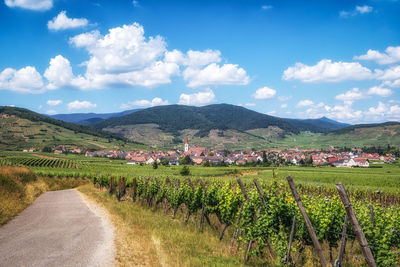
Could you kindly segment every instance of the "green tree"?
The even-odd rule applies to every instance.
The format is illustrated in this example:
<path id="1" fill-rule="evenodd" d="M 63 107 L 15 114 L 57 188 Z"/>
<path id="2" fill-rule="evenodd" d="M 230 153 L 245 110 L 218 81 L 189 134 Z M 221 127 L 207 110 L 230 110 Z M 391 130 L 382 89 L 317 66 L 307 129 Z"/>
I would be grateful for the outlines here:
<path id="1" fill-rule="evenodd" d="M 157 161 L 154 161 L 152 165 L 153 167 L 153 169 L 157 169 L 158 168 L 158 164 Z"/>
<path id="2" fill-rule="evenodd" d="M 180 174 L 184 176 L 186 175 L 190 175 L 190 171 L 189 167 L 185 165 L 185 167 L 184 165 L 180 171 Z"/>
<path id="3" fill-rule="evenodd" d="M 164 166 L 168 166 L 169 164 L 169 160 L 165 158 L 161 160 L 161 164 Z"/>

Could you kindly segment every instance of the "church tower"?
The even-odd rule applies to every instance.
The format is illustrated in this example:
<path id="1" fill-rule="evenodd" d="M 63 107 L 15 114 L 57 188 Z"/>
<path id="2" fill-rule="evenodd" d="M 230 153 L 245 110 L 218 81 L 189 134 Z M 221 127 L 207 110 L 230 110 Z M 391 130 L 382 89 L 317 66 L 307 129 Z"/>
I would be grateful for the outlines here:
<path id="1" fill-rule="evenodd" d="M 188 140 L 186 136 L 185 143 L 184 151 L 187 152 L 188 152 L 189 148 Z"/>

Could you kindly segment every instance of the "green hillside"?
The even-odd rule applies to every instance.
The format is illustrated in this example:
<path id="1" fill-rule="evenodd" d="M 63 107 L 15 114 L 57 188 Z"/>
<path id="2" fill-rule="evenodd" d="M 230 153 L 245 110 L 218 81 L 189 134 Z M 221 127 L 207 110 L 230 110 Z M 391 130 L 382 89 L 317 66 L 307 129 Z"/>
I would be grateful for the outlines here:
<path id="1" fill-rule="evenodd" d="M 97 150 L 106 149 L 122 149 L 126 150 L 144 146 L 130 142 L 123 138 L 88 127 L 79 125 L 72 124 L 53 119 L 26 109 L 10 107 L 0 107 L 0 150 L 19 150 L 33 148 L 40 150 L 46 147 L 54 148 L 60 146 L 64 146 L 67 148 L 73 148 Z"/>
<path id="2" fill-rule="evenodd" d="M 216 104 L 202 107 L 198 107 L 178 105 L 161 106 L 145 109 L 125 116 L 108 119 L 91 125 L 98 129 L 108 129 L 121 126 L 148 124 L 156 124 L 160 130 L 171 134 L 175 136 L 180 136 L 179 131 L 187 129 L 198 130 L 196 136 L 203 137 L 208 135 L 211 130 L 233 130 L 241 132 L 254 129 L 273 127 L 277 127 L 281 129 L 283 134 L 297 134 L 302 131 L 319 132 L 327 132 L 328 129 L 306 121 L 280 118 L 259 113 L 239 106 L 224 104 Z"/>

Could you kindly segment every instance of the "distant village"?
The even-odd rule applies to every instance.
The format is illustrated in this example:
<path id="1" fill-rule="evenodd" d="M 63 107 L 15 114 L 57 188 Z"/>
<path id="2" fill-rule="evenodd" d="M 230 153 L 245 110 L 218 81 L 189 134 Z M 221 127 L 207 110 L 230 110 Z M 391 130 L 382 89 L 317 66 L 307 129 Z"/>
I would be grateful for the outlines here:
<path id="1" fill-rule="evenodd" d="M 163 151 L 146 151 L 142 150 L 128 151 L 82 151 L 79 149 L 68 149 L 62 146 L 52 151 L 55 154 L 72 153 L 83 154 L 87 157 L 104 157 L 112 159 L 125 159 L 127 164 L 140 165 L 151 165 L 155 163 L 166 165 L 177 165 L 188 164 L 208 166 L 223 165 L 240 165 L 244 166 L 267 165 L 279 166 L 288 165 L 303 165 L 345 167 L 349 168 L 354 167 L 368 167 L 372 164 L 378 164 L 391 163 L 397 159 L 394 154 L 363 153 L 361 149 L 353 149 L 347 152 L 342 152 L 337 149 L 322 150 L 318 149 L 286 149 L 282 150 L 274 149 L 269 149 L 261 151 L 249 150 L 237 150 L 233 151 L 221 150 L 208 150 L 204 147 L 190 147 L 187 137 L 186 139 L 183 150 Z M 35 152 L 34 148 L 22 150 L 25 152 Z"/>
<path id="2" fill-rule="evenodd" d="M 187 137 L 182 151 L 143 151 L 139 150 L 126 152 L 124 151 L 97 151 L 84 153 L 88 157 L 102 157 L 123 159 L 127 160 L 127 164 L 142 165 L 150 165 L 155 163 L 166 165 L 172 165 L 189 164 L 209 166 L 218 165 L 255 165 L 259 164 L 279 166 L 280 165 L 307 165 L 322 166 L 327 165 L 337 167 L 368 167 L 372 164 L 377 164 L 390 163 L 395 160 L 395 156 L 391 154 L 380 155 L 377 153 L 364 153 L 359 149 L 353 149 L 349 152 L 340 152 L 334 149 L 326 150 L 310 149 L 302 150 L 296 149 L 275 150 L 255 151 L 251 150 L 247 151 L 237 150 L 233 151 L 219 150 L 212 150 L 210 151 L 203 147 L 190 147 Z M 60 151 L 55 152 L 60 154 Z"/>

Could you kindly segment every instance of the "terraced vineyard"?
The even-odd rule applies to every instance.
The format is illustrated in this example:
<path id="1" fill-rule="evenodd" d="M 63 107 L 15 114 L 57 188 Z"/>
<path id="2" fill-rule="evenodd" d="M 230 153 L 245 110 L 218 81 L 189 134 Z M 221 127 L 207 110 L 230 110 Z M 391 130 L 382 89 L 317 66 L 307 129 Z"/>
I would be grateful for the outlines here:
<path id="1" fill-rule="evenodd" d="M 0 165 L 23 166 L 32 167 L 55 168 L 56 168 L 79 169 L 79 165 L 77 161 L 73 160 L 54 159 L 44 158 L 21 157 L 8 157 L 8 158 L 0 160 Z"/>

